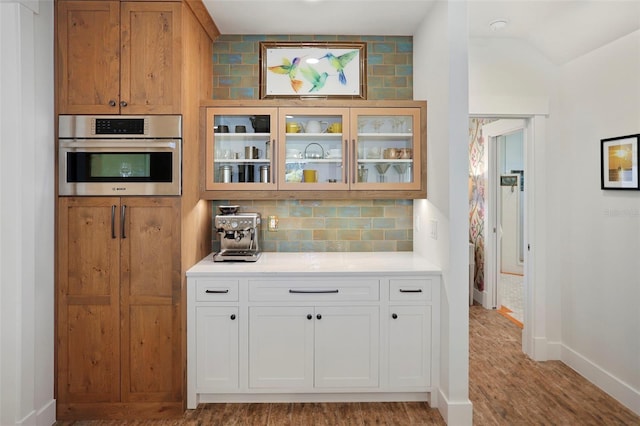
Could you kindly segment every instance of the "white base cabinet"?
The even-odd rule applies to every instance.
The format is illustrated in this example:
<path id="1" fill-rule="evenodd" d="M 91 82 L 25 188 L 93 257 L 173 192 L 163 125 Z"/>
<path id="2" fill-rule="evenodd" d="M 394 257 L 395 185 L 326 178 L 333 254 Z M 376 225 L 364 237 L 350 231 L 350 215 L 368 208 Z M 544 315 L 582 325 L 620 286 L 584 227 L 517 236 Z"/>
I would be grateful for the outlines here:
<path id="1" fill-rule="evenodd" d="M 188 274 L 188 296 L 187 407 L 192 409 L 202 402 L 373 401 L 426 400 L 436 407 L 439 337 L 439 273 L 417 274 L 411 272 L 326 274 L 320 273 L 267 275 L 214 272 L 208 274 L 197 270 Z"/>
<path id="2" fill-rule="evenodd" d="M 260 307 L 249 307 L 249 388 L 312 392 L 316 389 L 328 388 L 378 387 L 379 319 L 379 308 L 354 306 L 348 307 Z"/>

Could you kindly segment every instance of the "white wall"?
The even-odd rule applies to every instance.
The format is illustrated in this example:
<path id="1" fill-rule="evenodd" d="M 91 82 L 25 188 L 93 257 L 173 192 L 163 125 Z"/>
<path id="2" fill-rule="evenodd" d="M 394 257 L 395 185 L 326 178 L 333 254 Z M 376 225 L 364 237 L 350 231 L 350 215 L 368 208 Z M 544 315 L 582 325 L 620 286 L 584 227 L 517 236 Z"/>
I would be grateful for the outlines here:
<path id="1" fill-rule="evenodd" d="M 468 226 L 467 202 L 468 148 L 467 130 L 468 126 L 467 21 L 467 7 L 465 2 L 437 2 L 414 38 L 414 99 L 427 99 L 427 133 L 428 155 L 427 200 L 415 200 L 414 205 L 414 251 L 426 256 L 443 269 L 443 281 L 441 309 L 440 392 L 438 408 L 449 425 L 470 425 L 472 421 L 472 406 L 468 396 Z M 429 236 L 433 224 L 437 227 L 437 240 Z"/>
<path id="2" fill-rule="evenodd" d="M 563 182 L 560 186 L 550 186 L 549 190 L 558 202 L 550 217 L 567 231 L 566 240 L 549 246 L 550 261 L 555 269 L 565 268 L 566 272 L 563 276 L 549 276 L 549 285 L 561 287 L 562 337 L 562 359 L 570 365 L 640 414 L 640 271 L 640 191 L 604 191 L 600 189 L 600 139 L 640 133 L 640 30 L 561 67 L 561 96 L 559 133 L 556 143 L 562 145 L 563 168 L 550 170 L 551 180 Z"/>
<path id="3" fill-rule="evenodd" d="M 53 1 L 21 3 L 3 0 L 0 4 L 0 45 L 2 53 L 0 60 L 0 304 L 1 312 L 0 341 L 0 424 L 51 425 L 55 420 L 53 334 L 54 312 L 53 247 L 54 189 L 52 178 L 54 174 L 53 77 Z"/>

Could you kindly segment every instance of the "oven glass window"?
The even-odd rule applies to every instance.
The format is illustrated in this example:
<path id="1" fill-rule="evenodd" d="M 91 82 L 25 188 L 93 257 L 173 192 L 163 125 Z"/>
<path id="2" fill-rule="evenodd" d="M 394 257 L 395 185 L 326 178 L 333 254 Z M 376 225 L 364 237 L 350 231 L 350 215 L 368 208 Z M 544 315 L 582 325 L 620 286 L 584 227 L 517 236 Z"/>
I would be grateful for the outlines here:
<path id="1" fill-rule="evenodd" d="M 67 154 L 67 182 L 172 182 L 172 152 L 145 152 L 125 153 L 119 152 L 115 153 L 103 152 L 97 153 L 73 152 Z"/>

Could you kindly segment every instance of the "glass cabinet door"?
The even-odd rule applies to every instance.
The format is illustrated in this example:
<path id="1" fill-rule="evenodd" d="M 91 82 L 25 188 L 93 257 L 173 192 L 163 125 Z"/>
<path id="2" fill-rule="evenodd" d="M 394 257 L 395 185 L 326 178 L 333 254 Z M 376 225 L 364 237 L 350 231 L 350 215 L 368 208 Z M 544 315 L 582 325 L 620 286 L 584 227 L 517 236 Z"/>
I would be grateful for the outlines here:
<path id="1" fill-rule="evenodd" d="M 348 172 L 349 156 L 348 131 L 349 133 L 348 108 L 281 108 L 279 114 L 279 189 L 312 190 L 344 190 L 349 188 Z"/>
<path id="2" fill-rule="evenodd" d="M 205 190 L 248 190 L 265 189 L 272 190 L 276 189 L 276 180 L 273 172 L 276 156 L 275 137 L 277 126 L 277 108 L 209 108 L 207 110 L 205 184 Z"/>
<path id="3" fill-rule="evenodd" d="M 419 189 L 421 172 L 420 160 L 422 156 L 420 142 L 421 134 L 420 113 L 419 109 L 409 108 L 353 108 L 351 114 L 351 133 L 356 136 L 351 140 L 355 147 L 355 158 L 353 173 L 355 179 L 353 189 L 387 189 L 391 190 L 404 189 Z"/>

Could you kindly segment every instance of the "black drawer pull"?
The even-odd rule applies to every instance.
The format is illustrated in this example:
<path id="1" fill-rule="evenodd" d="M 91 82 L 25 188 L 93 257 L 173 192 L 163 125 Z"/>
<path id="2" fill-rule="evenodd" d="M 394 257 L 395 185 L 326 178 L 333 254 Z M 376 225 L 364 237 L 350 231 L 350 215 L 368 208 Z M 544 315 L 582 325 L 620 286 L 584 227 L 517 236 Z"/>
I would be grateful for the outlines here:
<path id="1" fill-rule="evenodd" d="M 289 289 L 289 293 L 296 294 L 320 294 L 335 293 L 339 293 L 339 289 L 327 290 L 299 290 Z"/>
<path id="2" fill-rule="evenodd" d="M 421 293 L 422 291 L 422 289 L 410 289 L 406 290 L 404 289 L 400 289 L 398 290 L 402 293 Z"/>
<path id="3" fill-rule="evenodd" d="M 224 294 L 229 293 L 229 291 L 228 289 L 222 290 L 207 290 L 209 289 L 205 290 L 205 293 L 212 294 Z"/>
<path id="4" fill-rule="evenodd" d="M 230 317 L 231 320 L 235 320 L 236 319 L 236 315 L 235 314 L 231 314 Z"/>

